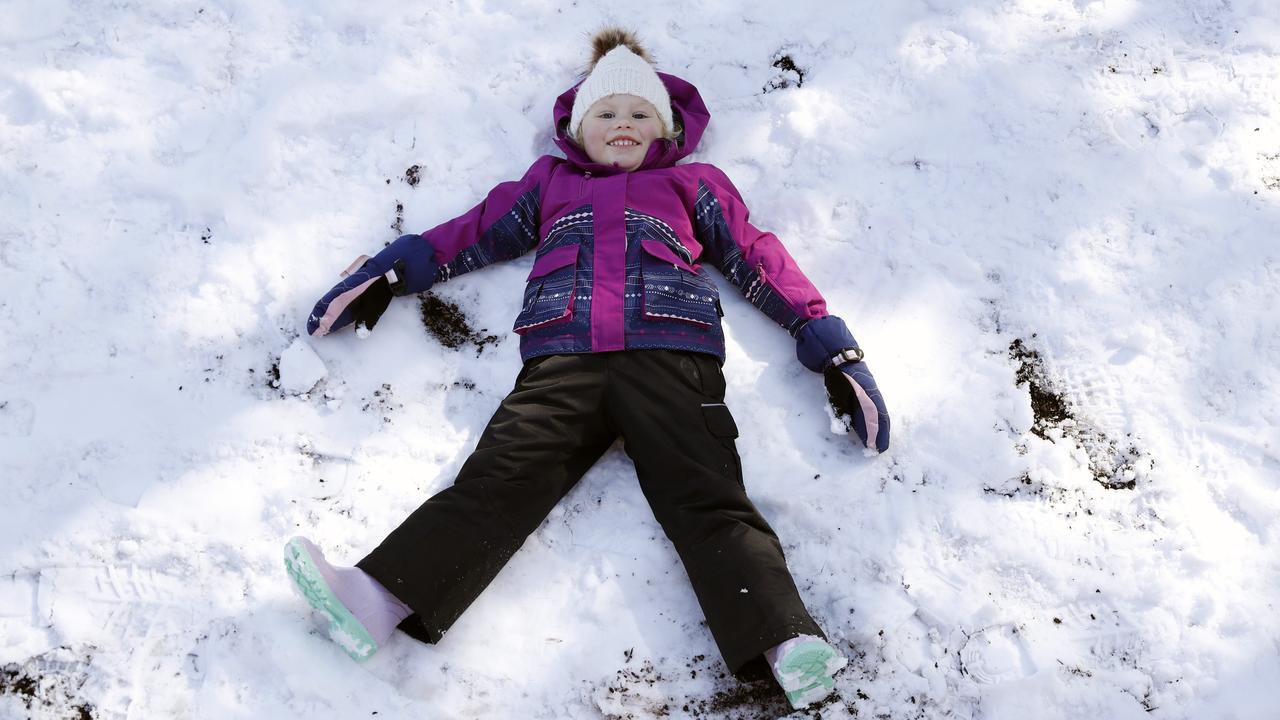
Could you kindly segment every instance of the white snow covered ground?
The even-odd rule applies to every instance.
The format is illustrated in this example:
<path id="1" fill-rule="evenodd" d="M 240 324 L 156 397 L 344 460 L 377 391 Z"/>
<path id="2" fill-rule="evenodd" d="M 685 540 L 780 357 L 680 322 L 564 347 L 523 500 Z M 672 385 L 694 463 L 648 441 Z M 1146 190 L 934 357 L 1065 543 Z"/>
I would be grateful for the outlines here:
<path id="1" fill-rule="evenodd" d="M 787 713 L 774 695 L 727 679 L 681 566 L 643 502 L 628 458 L 616 447 L 588 475 L 437 647 L 400 637 L 362 667 L 328 641 L 285 581 L 280 548 L 289 535 L 307 533 L 336 561 L 355 562 L 428 495 L 448 485 L 520 367 L 512 324 L 529 258 L 457 279 L 432 294 L 458 306 L 472 336 L 449 348 L 424 325 L 418 299 L 399 299 L 370 337 L 300 338 L 307 311 L 353 257 L 452 217 L 550 151 L 550 106 L 585 60 L 587 34 L 609 20 L 636 28 L 665 68 L 699 85 L 714 117 L 697 159 L 721 165 L 745 196 L 757 225 L 777 232 L 863 345 L 894 417 L 892 450 L 870 459 L 830 428 L 821 381 L 795 361 L 792 340 L 723 284 L 730 355 L 725 368 L 750 493 L 778 532 L 810 610 L 851 660 L 832 702 L 799 718 L 1280 718 L 1280 241 L 1280 7 L 1269 0 L 969 0 L 587 3 L 4 0 L 0 15 L 0 718 L 757 718 Z"/>

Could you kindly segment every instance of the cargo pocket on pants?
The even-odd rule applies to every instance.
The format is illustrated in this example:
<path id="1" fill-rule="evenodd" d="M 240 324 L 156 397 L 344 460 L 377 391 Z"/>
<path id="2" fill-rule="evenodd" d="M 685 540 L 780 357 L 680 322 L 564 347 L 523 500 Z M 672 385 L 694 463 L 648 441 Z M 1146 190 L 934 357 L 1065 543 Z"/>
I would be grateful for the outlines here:
<path id="1" fill-rule="evenodd" d="M 740 458 L 736 450 L 735 440 L 740 434 L 730 411 L 724 403 L 703 403 L 701 407 L 705 423 L 711 435 L 715 437 L 732 459 L 730 466 L 726 466 L 726 470 L 732 472 L 739 486 L 744 488 L 744 483 Z"/>

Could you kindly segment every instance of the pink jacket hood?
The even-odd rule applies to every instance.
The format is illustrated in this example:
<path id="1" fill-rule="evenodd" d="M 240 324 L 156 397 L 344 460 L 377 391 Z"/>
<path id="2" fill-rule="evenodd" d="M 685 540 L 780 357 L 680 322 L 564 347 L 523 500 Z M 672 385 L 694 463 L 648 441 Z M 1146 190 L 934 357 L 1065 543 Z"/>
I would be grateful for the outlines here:
<path id="1" fill-rule="evenodd" d="M 710 120 L 710 115 L 696 87 L 675 76 L 660 72 L 657 74 L 668 90 L 671 100 L 673 116 L 683 127 L 683 133 L 678 142 L 664 139 L 654 142 L 650 147 L 644 160 L 638 170 L 669 167 L 694 152 Z M 593 162 L 586 153 L 568 133 L 568 125 L 579 84 L 559 95 L 553 110 L 556 143 L 571 164 L 597 175 L 609 175 L 619 172 L 619 168 Z"/>

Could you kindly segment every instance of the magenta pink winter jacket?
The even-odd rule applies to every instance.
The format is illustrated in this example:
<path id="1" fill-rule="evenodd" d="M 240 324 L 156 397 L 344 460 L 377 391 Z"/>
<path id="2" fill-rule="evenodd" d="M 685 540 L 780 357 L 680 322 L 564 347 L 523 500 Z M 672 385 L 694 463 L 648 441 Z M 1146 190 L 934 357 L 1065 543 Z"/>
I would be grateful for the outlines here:
<path id="1" fill-rule="evenodd" d="M 749 224 L 747 208 L 729 179 L 716 167 L 703 163 L 675 164 L 695 150 L 710 116 L 695 87 L 675 76 L 659 73 L 671 96 L 674 114 L 685 130 L 679 141 L 655 140 L 639 170 L 628 172 L 592 162 L 566 132 L 576 87 L 561 94 L 554 107 L 556 143 L 567 157 L 542 156 L 516 181 L 498 185 L 470 212 L 423 233 L 440 267 L 437 281 L 444 281 L 501 260 L 511 260 L 533 249 L 537 252 L 514 329 L 520 334 L 522 359 L 551 354 L 662 348 L 710 353 L 724 361 L 722 314 L 716 285 L 704 265 L 714 266 L 753 304 L 794 335 L 810 320 L 827 315 L 824 300 L 776 237 Z"/>

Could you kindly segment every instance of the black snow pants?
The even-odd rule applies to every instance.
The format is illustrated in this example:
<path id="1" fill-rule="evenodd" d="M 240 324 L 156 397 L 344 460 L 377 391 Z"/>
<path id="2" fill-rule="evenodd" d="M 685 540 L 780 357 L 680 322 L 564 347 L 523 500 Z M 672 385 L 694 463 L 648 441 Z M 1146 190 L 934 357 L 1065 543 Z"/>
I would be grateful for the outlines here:
<path id="1" fill-rule="evenodd" d="M 741 678 L 760 676 L 762 651 L 798 634 L 824 636 L 804 606 L 786 565 L 780 541 L 744 492 L 740 462 L 734 443 L 738 431 L 724 400 L 725 382 L 716 358 L 708 354 L 667 350 L 640 350 L 624 352 L 543 356 L 527 362 L 452 485 L 425 502 L 358 564 L 414 611 L 399 627 L 416 639 L 435 643 L 484 589 L 554 507 L 620 435 L 635 466 L 641 487 L 656 517 L 679 554 L 727 667 Z"/>

